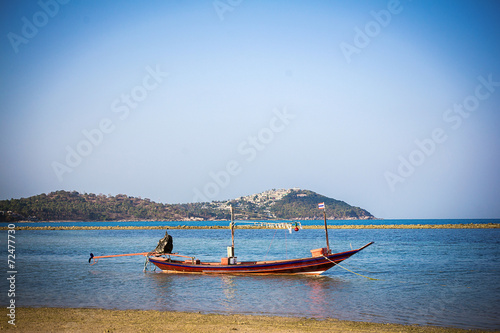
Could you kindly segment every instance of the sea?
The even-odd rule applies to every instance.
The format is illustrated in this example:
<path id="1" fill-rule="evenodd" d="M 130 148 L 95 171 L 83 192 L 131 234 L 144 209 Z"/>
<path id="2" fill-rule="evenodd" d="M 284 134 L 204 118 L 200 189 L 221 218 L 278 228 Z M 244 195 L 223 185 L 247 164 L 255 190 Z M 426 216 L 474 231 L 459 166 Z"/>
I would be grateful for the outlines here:
<path id="1" fill-rule="evenodd" d="M 329 229 L 330 248 L 336 253 L 358 248 L 373 241 L 372 245 L 319 276 L 246 276 L 166 274 L 147 264 L 143 256 L 130 256 L 100 259 L 95 265 L 89 265 L 89 254 L 108 255 L 152 251 L 166 231 L 159 229 L 137 230 L 17 230 L 11 239 L 15 256 L 8 262 L 8 231 L 2 229 L 0 237 L 4 278 L 0 279 L 0 304 L 5 308 L 13 299 L 17 307 L 60 307 L 149 310 L 300 317 L 414 325 L 427 325 L 485 330 L 500 330 L 500 228 L 478 229 Z M 304 229 L 291 233 L 285 229 L 235 229 L 235 251 L 238 261 L 309 257 L 311 249 L 326 247 L 325 231 L 321 229 Z M 227 246 L 231 245 L 230 229 L 170 229 L 169 234 L 173 237 L 174 251 L 206 261 L 218 261 L 227 255 Z M 69 225 L 128 226 L 228 225 L 226 222 L 65 222 L 55 223 L 15 223 L 15 226 Z M 439 224 L 500 223 L 500 220 L 377 220 L 373 221 L 329 221 L 329 225 L 392 224 Z M 303 225 L 314 224 L 321 225 L 324 221 L 301 221 Z M 14 275 L 14 296 L 11 289 Z"/>

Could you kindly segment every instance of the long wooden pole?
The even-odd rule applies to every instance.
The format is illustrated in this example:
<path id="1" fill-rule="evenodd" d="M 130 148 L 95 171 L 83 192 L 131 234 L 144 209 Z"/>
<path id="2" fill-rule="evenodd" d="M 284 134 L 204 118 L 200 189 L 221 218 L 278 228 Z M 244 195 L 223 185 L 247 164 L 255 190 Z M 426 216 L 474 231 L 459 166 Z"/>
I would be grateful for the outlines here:
<path id="1" fill-rule="evenodd" d="M 233 257 L 234 255 L 234 209 L 232 205 L 230 206 L 231 216 L 231 231 L 232 243 L 232 247 Z"/>
<path id="2" fill-rule="evenodd" d="M 148 255 L 150 252 L 145 252 L 141 253 L 134 253 L 124 254 L 112 255 L 98 256 L 94 256 L 93 253 L 90 253 L 89 264 L 93 259 L 93 263 L 90 265 L 95 265 L 93 264 L 97 263 L 98 259 L 105 258 L 117 257 L 128 256 L 144 255 Z"/>
<path id="3" fill-rule="evenodd" d="M 97 264 L 98 259 L 105 258 L 119 257 L 126 256 L 133 256 L 142 255 L 146 256 L 156 253 L 154 252 L 144 252 L 140 253 L 134 253 L 124 254 L 110 255 L 98 256 L 94 256 L 93 253 L 90 253 L 89 263 L 94 262 L 90 265 L 94 265 L 96 262 Z M 180 257 L 189 258 L 193 260 L 195 259 L 195 257 L 180 255 L 179 255 L 175 253 L 165 253 L 165 255 L 171 256 L 175 256 Z"/>
<path id="4" fill-rule="evenodd" d="M 330 248 L 329 243 L 328 230 L 326 216 L 326 205 L 323 209 L 324 217 L 325 231 L 326 237 L 327 251 L 329 255 L 330 253 Z"/>
<path id="5" fill-rule="evenodd" d="M 91 254 L 90 258 L 92 259 L 109 258 L 113 257 L 130 256 L 142 255 L 146 255 L 151 252 L 144 252 L 140 253 L 134 253 L 124 254 L 110 255 L 98 256 L 94 256 L 91 252 Z"/>

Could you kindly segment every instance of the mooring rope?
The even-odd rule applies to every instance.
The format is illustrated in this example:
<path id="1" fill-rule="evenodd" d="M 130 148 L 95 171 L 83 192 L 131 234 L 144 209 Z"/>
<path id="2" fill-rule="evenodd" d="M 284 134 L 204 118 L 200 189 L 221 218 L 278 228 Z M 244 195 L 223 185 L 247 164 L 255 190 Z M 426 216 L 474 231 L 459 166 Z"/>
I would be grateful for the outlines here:
<path id="1" fill-rule="evenodd" d="M 379 279 L 367 277 L 367 276 L 357 273 L 342 266 L 338 263 L 335 263 L 335 262 L 331 260 L 327 257 L 323 255 L 324 258 L 335 264 L 335 265 L 340 267 L 352 273 L 368 279 L 371 280 L 379 280 Z"/>
<path id="2" fill-rule="evenodd" d="M 273 237 L 270 244 L 269 245 L 268 249 L 264 258 L 264 262 L 267 258 L 267 256 L 270 250 L 272 244 L 274 240 L 276 233 L 278 229 L 275 229 L 275 234 L 274 232 Z"/>
<path id="3" fill-rule="evenodd" d="M 148 270 L 148 264 L 150 264 L 149 257 L 147 257 L 147 255 L 145 260 L 143 272 L 149 271 Z"/>
<path id="4" fill-rule="evenodd" d="M 143 272 L 150 271 L 151 271 L 151 262 L 149 260 L 149 256 L 148 258 L 147 255 L 145 260 Z M 157 267 L 154 264 L 153 268 L 154 267 L 152 271 L 154 271 L 155 272 Z"/>
<path id="5" fill-rule="evenodd" d="M 287 248 L 287 234 L 285 230 L 285 247 L 286 259 L 288 259 Z"/>

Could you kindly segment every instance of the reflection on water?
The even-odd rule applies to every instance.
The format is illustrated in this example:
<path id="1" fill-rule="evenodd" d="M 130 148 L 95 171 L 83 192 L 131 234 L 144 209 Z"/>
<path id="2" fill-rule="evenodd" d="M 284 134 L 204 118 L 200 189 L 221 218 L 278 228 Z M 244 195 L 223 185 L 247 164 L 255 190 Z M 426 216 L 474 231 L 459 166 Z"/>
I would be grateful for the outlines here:
<path id="1" fill-rule="evenodd" d="M 313 279 L 308 279 L 305 283 L 309 290 L 308 291 L 309 297 L 305 299 L 305 305 L 308 305 L 308 312 L 312 314 L 312 316 L 321 318 L 326 317 L 327 310 L 329 307 L 330 302 L 335 302 L 333 295 L 335 294 L 335 290 L 338 290 L 342 288 L 342 282 L 329 277 L 323 277 L 319 278 Z"/>
<path id="2" fill-rule="evenodd" d="M 282 315 L 286 316 L 297 314 L 304 316 L 322 318 L 331 317 L 331 310 L 335 305 L 335 294 L 344 288 L 345 281 L 326 276 L 313 277 L 309 276 L 247 276 L 197 275 L 158 273 L 148 273 L 144 276 L 149 282 L 150 291 L 155 295 L 156 302 L 154 308 L 160 310 L 199 311 L 209 313 L 244 313 Z M 342 311 L 341 307 L 336 311 Z"/>
<path id="3" fill-rule="evenodd" d="M 221 283 L 221 287 L 225 298 L 221 303 L 223 307 L 224 307 L 226 312 L 230 312 L 228 313 L 234 312 L 235 309 L 234 309 L 233 305 L 235 301 L 237 293 L 237 290 L 235 280 L 236 277 L 232 276 L 221 276 L 220 279 Z"/>

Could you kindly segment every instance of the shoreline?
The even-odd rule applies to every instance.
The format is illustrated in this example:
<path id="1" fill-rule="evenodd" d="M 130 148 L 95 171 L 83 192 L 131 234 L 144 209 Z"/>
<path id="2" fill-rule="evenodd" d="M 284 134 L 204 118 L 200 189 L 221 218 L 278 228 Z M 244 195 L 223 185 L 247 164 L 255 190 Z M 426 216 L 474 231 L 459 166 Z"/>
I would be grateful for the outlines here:
<path id="1" fill-rule="evenodd" d="M 424 332 L 445 333 L 480 332 L 480 330 L 473 330 L 445 327 L 363 322 L 329 319 L 321 319 L 258 315 L 222 314 L 207 314 L 187 312 L 147 310 L 114 310 L 79 308 L 50 308 L 44 307 L 38 308 L 22 307 L 15 310 L 15 326 L 8 323 L 6 318 L 2 319 L 0 330 L 11 330 L 21 332 L 154 332 L 159 330 L 170 332 L 208 332 L 215 333 L 232 331 L 249 332 L 383 332 Z"/>
<path id="2" fill-rule="evenodd" d="M 41 227 L 33 226 L 24 226 L 20 227 L 16 226 L 14 230 L 146 230 L 189 229 L 228 229 L 228 226 L 194 226 L 178 225 L 176 226 L 45 226 Z M 500 223 L 477 224 L 471 223 L 469 224 L 428 224 L 390 225 L 328 225 L 328 229 L 489 229 L 500 228 Z M 259 226 L 237 226 L 237 229 L 268 229 L 267 227 Z M 324 229 L 324 225 L 309 225 L 307 226 L 302 226 L 302 229 Z M 8 230 L 7 226 L 3 227 L 0 227 L 0 230 Z"/>

